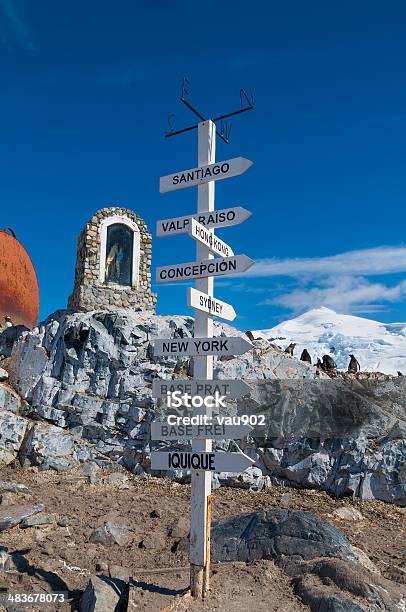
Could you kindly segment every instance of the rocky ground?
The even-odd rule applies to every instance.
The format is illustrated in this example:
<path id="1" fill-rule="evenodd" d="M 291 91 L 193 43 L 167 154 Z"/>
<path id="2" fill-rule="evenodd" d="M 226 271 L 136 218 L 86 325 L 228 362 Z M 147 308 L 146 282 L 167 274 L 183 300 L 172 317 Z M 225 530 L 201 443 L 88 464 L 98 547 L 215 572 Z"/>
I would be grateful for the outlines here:
<path id="1" fill-rule="evenodd" d="M 112 465 L 104 470 L 89 464 L 60 473 L 53 471 L 39 471 L 37 467 L 21 468 L 17 462 L 0 470 L 0 519 L 1 539 L 0 567 L 6 568 L 0 575 L 0 591 L 67 592 L 69 600 L 60 610 L 79 609 L 79 602 L 91 576 L 93 593 L 105 602 L 99 609 L 82 598 L 82 610 L 114 610 L 122 590 L 123 609 L 136 610 L 260 610 L 404 610 L 405 603 L 399 603 L 406 588 L 405 527 L 406 509 L 380 502 L 348 498 L 337 500 L 324 492 L 273 487 L 257 493 L 240 489 L 221 487 L 213 492 L 213 521 L 219 521 L 250 512 L 268 512 L 278 509 L 288 510 L 288 516 L 303 516 L 297 510 L 315 513 L 306 535 L 289 532 L 288 549 L 283 549 L 283 534 L 279 536 L 279 543 L 267 558 L 214 564 L 210 595 L 204 602 L 194 602 L 187 593 L 188 579 L 187 535 L 189 527 L 190 487 L 165 479 L 135 476 Z M 215 559 L 224 558 L 223 536 L 218 530 L 213 554 Z M 40 510 L 43 503 L 44 509 L 14 526 L 10 526 L 12 516 L 19 513 L 26 516 L 34 509 Z M 302 552 L 312 539 L 312 528 L 321 547 L 314 553 Z M 348 541 L 323 523 L 317 523 L 315 516 L 338 528 Z M 297 540 L 299 545 L 296 551 L 289 548 Z M 114 607 L 105 607 L 112 597 Z M 131 576 L 130 587 L 128 596 L 127 585 Z M 30 610 L 42 610 L 31 605 Z M 21 609 L 8 606 L 7 610 Z"/>

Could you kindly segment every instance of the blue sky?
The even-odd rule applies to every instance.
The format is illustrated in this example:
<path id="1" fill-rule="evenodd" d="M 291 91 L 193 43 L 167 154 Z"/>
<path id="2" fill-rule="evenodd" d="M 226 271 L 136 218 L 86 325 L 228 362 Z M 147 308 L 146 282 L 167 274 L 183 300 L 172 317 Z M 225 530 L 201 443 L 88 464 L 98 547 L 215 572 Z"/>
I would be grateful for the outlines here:
<path id="1" fill-rule="evenodd" d="M 97 1 L 0 0 L 0 61 L 2 78 L 0 159 L 1 169 L 0 194 L 2 226 L 11 226 L 32 257 L 40 283 L 42 318 L 65 305 L 73 284 L 76 236 L 97 208 L 115 204 L 136 210 L 154 233 L 155 220 L 194 212 L 197 203 L 195 188 L 159 195 L 158 176 L 196 165 L 196 134 L 192 132 L 166 140 L 167 116 L 174 112 L 176 128 L 195 121 L 178 100 L 182 76 L 190 78 L 190 99 L 207 117 L 238 107 L 240 87 L 253 88 L 257 109 L 232 121 L 231 144 L 218 143 L 217 160 L 243 155 L 255 163 L 245 175 L 216 184 L 216 208 L 239 204 L 253 211 L 250 221 L 218 233 L 238 253 L 242 251 L 259 262 L 245 277 L 216 280 L 216 296 L 233 304 L 238 314 L 237 327 L 248 329 L 269 327 L 300 312 L 321 305 L 386 321 L 406 320 L 405 166 L 406 156 L 405 4 L 401 2 L 223 2 L 208 6 L 183 2 Z M 153 239 L 153 266 L 193 260 L 195 247 L 189 237 Z M 159 313 L 185 313 L 186 285 L 157 286 Z"/>

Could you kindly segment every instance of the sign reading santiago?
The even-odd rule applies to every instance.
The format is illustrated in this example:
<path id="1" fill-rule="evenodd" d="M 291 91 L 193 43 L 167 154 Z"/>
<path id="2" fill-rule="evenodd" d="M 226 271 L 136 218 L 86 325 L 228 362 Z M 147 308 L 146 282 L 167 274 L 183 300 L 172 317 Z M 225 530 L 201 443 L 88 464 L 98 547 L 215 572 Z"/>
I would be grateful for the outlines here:
<path id="1" fill-rule="evenodd" d="M 252 164 L 251 160 L 241 157 L 231 159 L 210 164 L 164 176 L 160 178 L 160 193 L 163 193 L 184 188 L 203 184 L 212 181 L 221 180 L 243 174 Z"/>

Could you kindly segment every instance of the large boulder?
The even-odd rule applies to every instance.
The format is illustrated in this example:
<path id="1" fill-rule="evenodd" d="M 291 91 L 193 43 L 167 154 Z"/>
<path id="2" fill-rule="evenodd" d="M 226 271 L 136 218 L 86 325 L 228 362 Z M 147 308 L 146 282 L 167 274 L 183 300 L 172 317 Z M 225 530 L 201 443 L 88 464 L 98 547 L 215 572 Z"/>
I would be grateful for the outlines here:
<path id="1" fill-rule="evenodd" d="M 251 513 L 240 515 L 213 525 L 211 531 L 211 557 L 213 562 L 234 561 L 253 561 L 259 559 L 268 559 L 276 561 L 280 564 L 287 564 L 293 560 L 306 560 L 322 557 L 335 557 L 348 560 L 356 559 L 350 543 L 340 531 L 310 512 L 292 511 L 281 509 L 274 509 L 260 513 Z"/>

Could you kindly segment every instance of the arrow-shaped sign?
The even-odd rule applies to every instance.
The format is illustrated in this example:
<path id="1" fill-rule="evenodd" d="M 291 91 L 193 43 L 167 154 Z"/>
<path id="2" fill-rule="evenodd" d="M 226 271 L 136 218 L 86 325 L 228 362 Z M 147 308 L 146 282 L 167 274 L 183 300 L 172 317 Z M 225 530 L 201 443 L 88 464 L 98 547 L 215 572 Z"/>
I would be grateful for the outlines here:
<path id="1" fill-rule="evenodd" d="M 239 274 L 244 272 L 250 268 L 255 262 L 244 254 L 223 258 L 207 259 L 196 262 L 192 262 L 156 267 L 156 283 L 176 282 L 211 276 L 219 276 L 231 274 Z"/>
<path id="2" fill-rule="evenodd" d="M 178 217 L 157 221 L 156 228 L 156 233 L 158 237 L 180 234 L 190 232 L 192 219 L 196 219 L 199 223 L 207 228 L 222 227 L 227 227 L 237 225 L 243 222 L 250 217 L 252 213 L 244 208 L 239 206 L 210 212 L 197 213 L 192 215 Z"/>
<path id="3" fill-rule="evenodd" d="M 248 395 L 254 390 L 242 380 L 207 380 L 185 379 L 165 380 L 155 379 L 152 384 L 152 397 L 157 398 L 166 397 L 168 393 L 179 391 L 183 394 L 187 393 L 192 396 L 198 395 L 202 397 L 213 396 L 217 393 L 230 399 L 238 399 Z"/>
<path id="4" fill-rule="evenodd" d="M 242 157 L 235 158 L 178 172 L 160 178 L 160 193 L 163 193 L 192 186 L 200 185 L 212 181 L 222 180 L 228 178 L 243 174 L 254 162 Z"/>
<path id="5" fill-rule="evenodd" d="M 169 452 L 157 451 L 151 453 L 151 470 L 158 470 L 185 469 L 194 470 L 204 470 L 222 472 L 240 473 L 256 462 L 243 453 L 214 452 L 210 453 L 202 452 Z"/>
<path id="6" fill-rule="evenodd" d="M 207 246 L 212 253 L 219 255 L 223 257 L 228 257 L 234 255 L 234 254 L 230 246 L 228 245 L 216 236 L 214 234 L 213 230 L 206 228 L 194 219 L 192 219 L 192 224 L 190 234 L 190 236 L 204 245 Z"/>
<path id="7" fill-rule="evenodd" d="M 194 338 L 172 339 L 156 339 L 154 342 L 154 356 L 189 356 L 222 355 L 241 355 L 253 348 L 253 345 L 242 337 L 220 337 L 210 338 Z"/>
<path id="8" fill-rule="evenodd" d="M 231 439 L 240 440 L 248 436 L 253 429 L 250 425 L 232 425 L 220 424 L 216 418 L 213 418 L 211 423 L 203 423 L 198 425 L 186 424 L 181 423 L 172 425 L 165 421 L 153 421 L 151 424 L 151 440 L 168 440 L 193 439 L 213 439 L 218 440 Z"/>
<path id="9" fill-rule="evenodd" d="M 213 316 L 219 317 L 225 320 L 232 321 L 236 318 L 236 313 L 232 305 L 231 305 L 212 297 L 193 288 L 188 288 L 188 306 L 210 314 Z"/>

